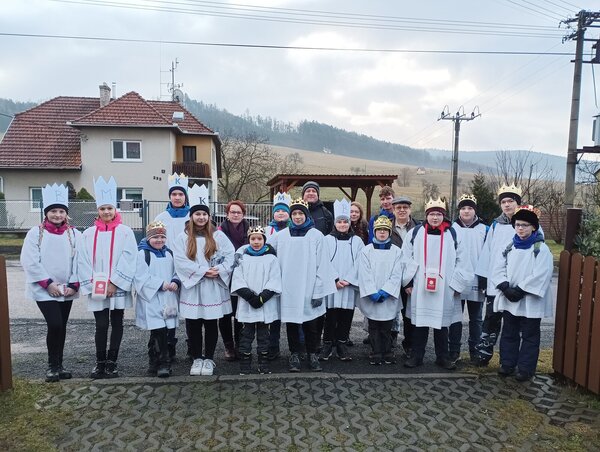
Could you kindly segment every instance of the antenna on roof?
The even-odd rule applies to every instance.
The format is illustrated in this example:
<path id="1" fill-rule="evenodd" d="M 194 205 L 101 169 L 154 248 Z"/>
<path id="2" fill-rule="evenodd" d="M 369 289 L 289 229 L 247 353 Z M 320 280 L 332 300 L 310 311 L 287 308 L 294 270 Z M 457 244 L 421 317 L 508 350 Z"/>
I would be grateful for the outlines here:
<path id="1" fill-rule="evenodd" d="M 183 94 L 179 88 L 183 87 L 183 84 L 175 84 L 175 72 L 179 63 L 177 57 L 174 62 L 173 61 L 170 69 L 171 75 L 171 83 L 169 89 L 171 92 L 171 97 L 172 101 L 180 102 L 184 99 L 177 99 L 179 93 Z"/>

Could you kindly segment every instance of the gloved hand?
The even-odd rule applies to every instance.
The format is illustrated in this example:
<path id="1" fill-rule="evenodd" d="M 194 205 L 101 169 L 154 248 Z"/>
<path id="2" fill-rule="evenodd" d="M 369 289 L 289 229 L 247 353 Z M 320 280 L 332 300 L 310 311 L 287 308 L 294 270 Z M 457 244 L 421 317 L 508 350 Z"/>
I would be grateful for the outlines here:
<path id="1" fill-rule="evenodd" d="M 250 305 L 255 309 L 260 309 L 263 305 L 263 303 L 259 295 L 255 295 L 248 300 L 247 300 Z"/>
<path id="2" fill-rule="evenodd" d="M 487 286 L 487 278 L 486 278 L 482 276 L 477 276 L 478 282 L 478 286 L 479 290 L 484 291 L 486 290 Z"/>
<path id="3" fill-rule="evenodd" d="M 267 289 L 264 289 L 259 295 L 262 300 L 263 304 L 265 303 L 275 295 L 275 292 L 272 291 Z"/>
<path id="4" fill-rule="evenodd" d="M 380 298 L 380 294 L 377 292 L 378 293 L 374 293 L 370 295 L 369 294 L 369 298 L 374 302 L 378 302 L 379 298 Z"/>
<path id="5" fill-rule="evenodd" d="M 251 297 L 256 296 L 255 292 L 246 287 L 235 290 L 237 291 L 236 292 L 236 293 L 245 300 L 249 302 Z"/>
<path id="6" fill-rule="evenodd" d="M 513 288 L 511 287 L 510 287 L 504 291 L 504 295 L 509 301 L 514 302 L 518 302 L 524 297 L 526 293 L 521 289 L 517 286 Z"/>
<path id="7" fill-rule="evenodd" d="M 507 281 L 503 281 L 503 282 L 497 285 L 496 288 L 502 292 L 504 293 L 505 290 L 509 288 L 509 282 Z"/>
<path id="8" fill-rule="evenodd" d="M 322 304 L 323 303 L 323 299 L 321 298 L 317 298 L 319 299 L 312 299 L 311 302 L 311 306 L 314 308 L 320 307 Z"/>
<path id="9" fill-rule="evenodd" d="M 387 292 L 383 290 L 378 290 L 379 298 L 377 301 L 380 303 L 382 303 L 391 295 L 387 293 Z"/>

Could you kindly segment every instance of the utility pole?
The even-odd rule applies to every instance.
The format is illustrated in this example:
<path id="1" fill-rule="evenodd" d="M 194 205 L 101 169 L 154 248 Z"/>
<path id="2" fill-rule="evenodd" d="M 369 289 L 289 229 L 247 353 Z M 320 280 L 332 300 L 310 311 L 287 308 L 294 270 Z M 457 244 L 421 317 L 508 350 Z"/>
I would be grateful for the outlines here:
<path id="1" fill-rule="evenodd" d="M 446 105 L 440 115 L 438 120 L 450 120 L 454 122 L 454 143 L 452 161 L 452 171 L 451 178 L 452 180 L 449 210 L 450 218 L 454 220 L 456 208 L 458 173 L 458 163 L 459 143 L 460 129 L 462 121 L 471 121 L 481 116 L 479 109 L 477 106 L 468 117 L 464 112 L 464 108 L 462 105 L 452 117 L 449 111 L 449 107 Z"/>

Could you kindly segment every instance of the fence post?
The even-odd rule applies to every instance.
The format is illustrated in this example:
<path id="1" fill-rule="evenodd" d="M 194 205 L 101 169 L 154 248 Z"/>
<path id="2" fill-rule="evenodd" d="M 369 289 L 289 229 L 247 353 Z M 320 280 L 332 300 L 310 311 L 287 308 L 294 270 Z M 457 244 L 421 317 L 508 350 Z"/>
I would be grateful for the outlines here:
<path id="1" fill-rule="evenodd" d="M 4 256 L 0 256 L 0 392 L 6 391 L 12 388 L 12 371 L 9 320 L 8 297 L 6 266 L 6 261 Z"/>
<path id="2" fill-rule="evenodd" d="M 579 232 L 580 225 L 582 216 L 582 209 L 578 208 L 567 208 L 567 217 L 565 235 L 565 245 L 564 249 L 568 251 L 572 252 L 574 246 L 575 238 Z"/>

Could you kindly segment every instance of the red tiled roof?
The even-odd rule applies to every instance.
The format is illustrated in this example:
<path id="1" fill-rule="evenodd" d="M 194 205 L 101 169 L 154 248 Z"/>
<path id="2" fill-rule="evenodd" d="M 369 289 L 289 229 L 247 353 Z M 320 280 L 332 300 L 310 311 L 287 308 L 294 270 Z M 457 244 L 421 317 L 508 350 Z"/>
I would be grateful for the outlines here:
<path id="1" fill-rule="evenodd" d="M 215 135 L 218 141 L 218 136 L 179 104 L 171 101 L 146 101 L 138 93 L 130 92 L 100 108 L 99 98 L 67 97 L 57 97 L 29 110 L 16 115 L 0 144 L 0 168 L 27 168 L 80 169 L 81 163 L 79 127 L 146 127 L 171 128 L 182 133 Z M 175 111 L 184 112 L 184 121 L 173 120 L 172 116 Z"/>
<path id="2" fill-rule="evenodd" d="M 67 121 L 84 115 L 98 108 L 99 104 L 99 98 L 69 97 L 57 97 L 24 112 L 16 114 L 14 118 L 0 143 L 0 168 L 28 168 L 79 169 L 81 165 L 80 144 L 80 132 L 67 125 Z"/>

